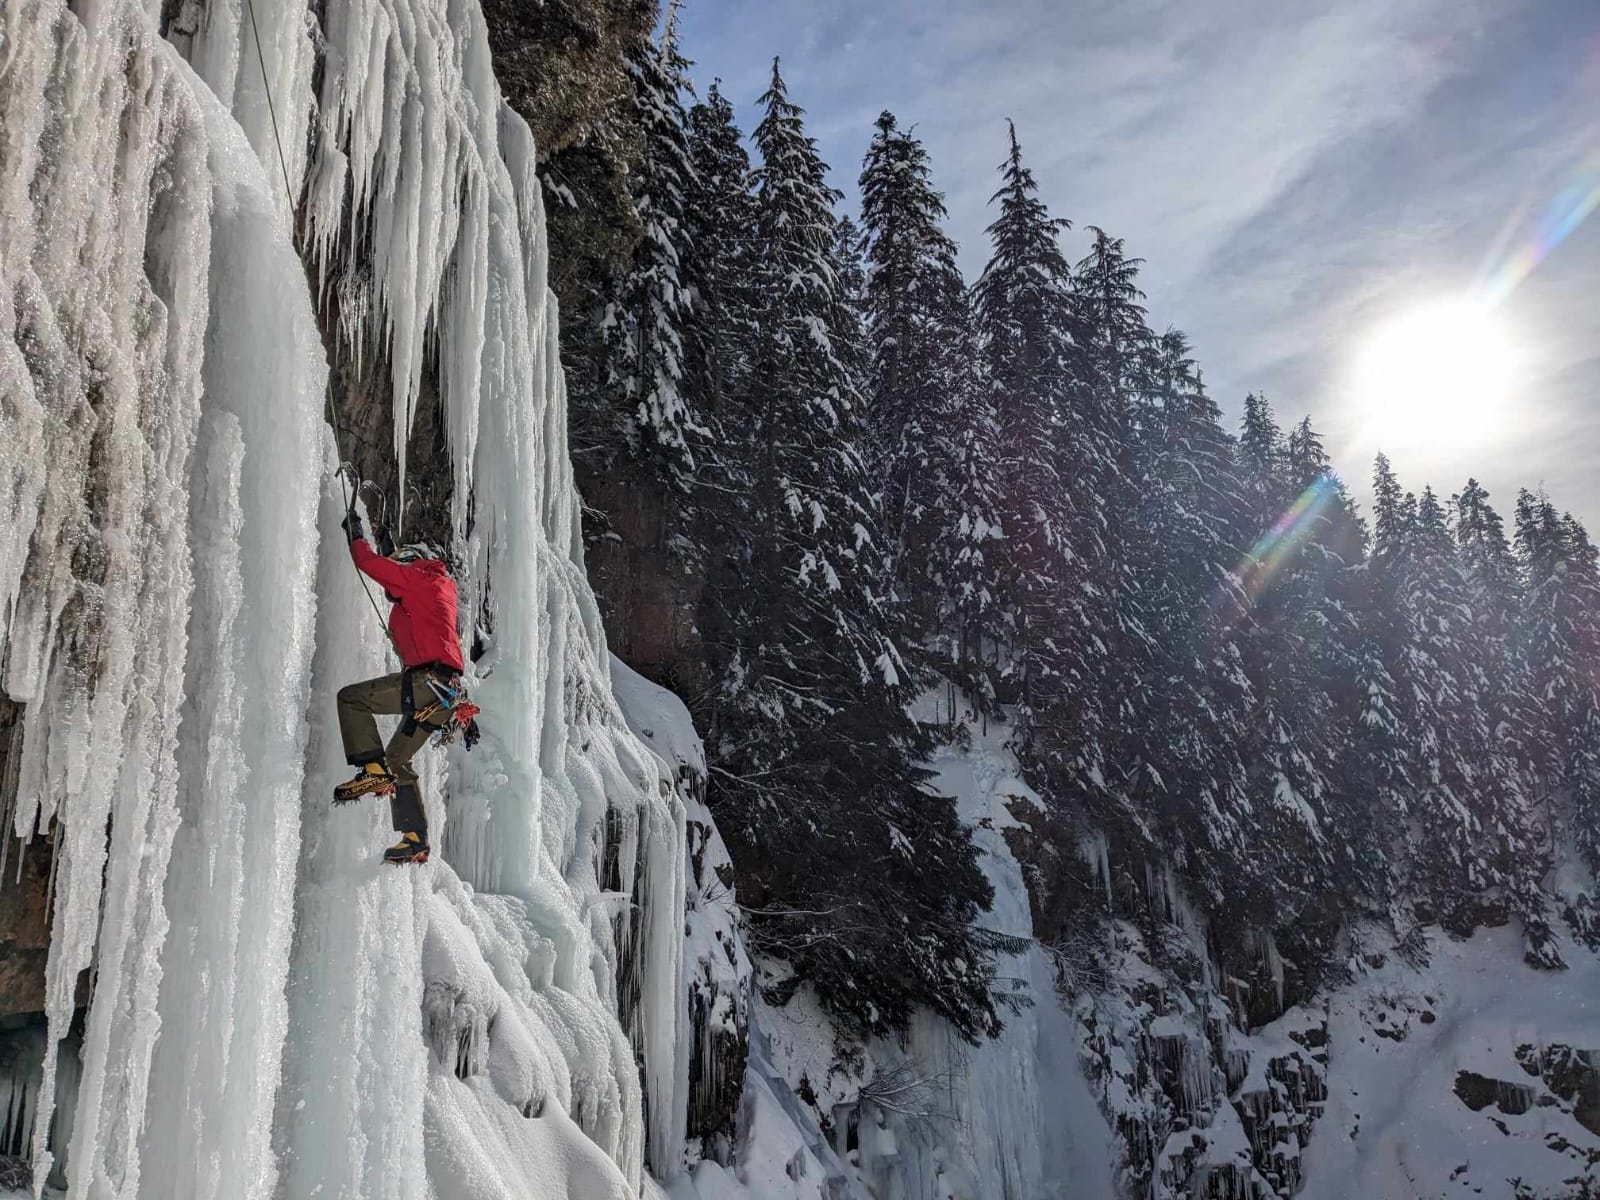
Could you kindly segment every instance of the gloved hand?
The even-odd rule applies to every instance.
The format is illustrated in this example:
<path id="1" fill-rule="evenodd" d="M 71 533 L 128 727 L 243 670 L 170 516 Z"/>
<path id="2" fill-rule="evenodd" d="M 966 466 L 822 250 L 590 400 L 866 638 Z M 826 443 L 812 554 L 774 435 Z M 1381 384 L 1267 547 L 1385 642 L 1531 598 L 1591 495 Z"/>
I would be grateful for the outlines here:
<path id="1" fill-rule="evenodd" d="M 350 509 L 341 523 L 347 535 L 347 540 L 351 542 L 358 539 L 365 539 L 366 536 L 364 526 L 358 513 Z"/>
<path id="2" fill-rule="evenodd" d="M 379 553 L 385 557 L 392 556 L 395 550 L 395 545 L 391 531 L 385 526 L 379 525 L 376 530 L 376 546 Z"/>
<path id="3" fill-rule="evenodd" d="M 462 729 L 462 739 L 464 748 L 470 751 L 478 742 L 481 736 L 477 721 L 474 717 Z"/>

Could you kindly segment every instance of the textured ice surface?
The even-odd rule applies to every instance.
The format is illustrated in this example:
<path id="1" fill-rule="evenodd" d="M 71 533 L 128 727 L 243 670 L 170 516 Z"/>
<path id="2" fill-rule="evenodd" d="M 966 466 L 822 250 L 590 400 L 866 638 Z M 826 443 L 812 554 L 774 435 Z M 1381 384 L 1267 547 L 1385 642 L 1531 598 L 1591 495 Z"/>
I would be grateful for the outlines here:
<path id="1" fill-rule="evenodd" d="M 683 803 L 665 766 L 628 731 L 611 697 L 599 620 L 582 571 L 532 137 L 500 101 L 477 6 L 427 0 L 317 5 L 261 0 L 254 7 L 287 161 L 280 166 L 250 22 L 237 4 L 182 7 L 167 43 L 142 5 L 23 2 L 6 7 L 0 32 L 0 505 L 0 618 L 7 651 L 0 688 L 26 706 L 17 830 L 58 829 L 57 901 L 48 996 L 52 1051 L 72 1018 L 81 972 L 95 967 L 67 1158 L 74 1197 L 621 1197 L 677 1170 L 682 1140 L 681 1000 Z M 484 612 L 493 631 L 472 674 L 487 736 L 473 756 L 424 756 L 437 854 L 422 870 L 380 869 L 375 853 L 390 838 L 380 807 L 332 812 L 326 797 L 343 770 L 331 703 L 339 685 L 391 667 L 341 543 L 335 451 L 321 417 L 326 370 L 307 277 L 291 243 L 283 174 L 312 180 L 306 236 L 317 260 L 371 273 L 370 303 L 337 314 L 353 341 L 389 347 L 401 444 L 430 338 L 446 400 L 467 613 Z M 34 1120 L 37 1177 L 48 1175 L 49 1068 Z M 313 47 L 325 56 L 313 105 Z"/>

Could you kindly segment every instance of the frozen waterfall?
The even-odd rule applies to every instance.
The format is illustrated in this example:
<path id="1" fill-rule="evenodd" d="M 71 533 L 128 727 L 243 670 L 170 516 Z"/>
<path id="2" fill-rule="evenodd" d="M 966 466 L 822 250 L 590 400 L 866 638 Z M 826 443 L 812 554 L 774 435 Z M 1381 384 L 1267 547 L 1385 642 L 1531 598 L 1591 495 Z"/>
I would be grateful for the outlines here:
<path id="1" fill-rule="evenodd" d="M 50 1055 L 88 998 L 68 1145 L 47 1146 L 55 1073 L 47 1062 L 32 1121 L 37 1188 L 64 1151 L 72 1197 L 625 1197 L 675 1170 L 682 1140 L 683 804 L 661 761 L 629 734 L 611 697 L 602 635 L 581 564 L 532 137 L 499 97 L 477 6 L 402 0 L 334 0 L 313 20 L 301 4 L 260 0 L 260 60 L 247 10 L 230 3 L 183 6 L 164 40 L 143 5 L 25 0 L 6 8 L 0 37 L 0 608 L 5 694 L 25 707 L 15 831 L 57 838 L 56 899 L 48 989 Z M 283 174 L 308 196 L 299 234 L 315 267 L 361 272 L 367 301 L 336 313 L 347 341 L 387 349 L 400 455 L 427 353 L 435 353 L 448 415 L 464 605 L 491 629 L 472 674 L 487 736 L 477 752 L 430 764 L 429 797 L 445 854 L 416 872 L 380 868 L 386 813 L 331 810 L 326 799 L 343 766 L 330 718 L 337 686 L 385 670 L 383 643 L 343 551 L 335 449 L 322 412 L 328 370 L 311 287 L 292 238 Z M 313 97 L 313 34 L 324 58 Z"/>

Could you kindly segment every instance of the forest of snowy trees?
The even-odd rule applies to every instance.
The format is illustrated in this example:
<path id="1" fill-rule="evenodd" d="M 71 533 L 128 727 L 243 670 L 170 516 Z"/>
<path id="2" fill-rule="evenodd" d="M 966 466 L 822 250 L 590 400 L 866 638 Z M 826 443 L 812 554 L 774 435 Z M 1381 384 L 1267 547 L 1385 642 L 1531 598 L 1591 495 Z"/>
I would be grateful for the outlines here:
<path id="1" fill-rule="evenodd" d="M 668 681 L 690 702 L 710 756 L 710 803 L 731 850 L 754 945 L 813 984 L 834 1016 L 863 1033 L 894 1029 L 926 1003 L 976 1039 L 1006 1016 L 991 994 L 995 944 L 981 917 L 990 895 L 952 803 L 924 786 L 929 748 L 1003 714 L 1030 780 L 1050 808 L 1031 855 L 1041 932 L 1095 929 L 1099 914 L 1148 910 L 1169 870 L 1218 929 L 1272 938 L 1292 994 L 1303 995 L 1336 968 L 1335 939 L 1359 920 L 1382 922 L 1401 939 L 1429 924 L 1456 933 L 1516 921 L 1532 965 L 1560 968 L 1560 925 L 1593 946 L 1600 928 L 1587 896 L 1554 893 L 1554 846 L 1572 843 L 1600 867 L 1600 566 L 1586 529 L 1541 493 L 1514 496 L 1508 525 L 1477 481 L 1413 491 L 1379 458 L 1370 513 L 1355 505 L 1310 420 L 1287 422 L 1255 394 L 1229 430 L 1181 331 L 1153 327 L 1141 301 L 1141 260 L 1105 229 L 1073 230 L 1038 191 L 1019 130 L 998 130 L 988 265 L 972 284 L 961 276 L 930 159 L 917 136 L 888 111 L 879 117 L 859 177 L 860 214 L 847 216 L 776 60 L 750 137 L 717 84 L 696 92 L 670 26 L 633 46 L 627 127 L 639 150 L 613 209 L 634 222 L 629 248 L 567 289 L 563 319 L 580 484 L 621 477 L 665 512 L 674 572 L 690 586 L 697 668 Z M 544 174 L 553 207 L 582 208 L 582 149 Z M 952 721 L 932 727 L 909 719 L 908 703 L 931 686 L 961 697 Z M 1103 876 L 1079 852 L 1085 838 L 1105 839 Z M 613 538 L 603 506 L 589 513 L 591 539 Z"/>

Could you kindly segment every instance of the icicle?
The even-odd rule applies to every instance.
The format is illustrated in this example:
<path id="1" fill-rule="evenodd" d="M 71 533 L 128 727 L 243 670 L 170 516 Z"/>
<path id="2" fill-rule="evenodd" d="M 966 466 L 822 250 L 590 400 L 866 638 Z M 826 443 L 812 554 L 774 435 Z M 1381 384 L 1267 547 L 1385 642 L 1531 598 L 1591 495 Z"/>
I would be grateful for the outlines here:
<path id="1" fill-rule="evenodd" d="M 1103 831 L 1097 831 L 1080 838 L 1079 844 L 1080 852 L 1096 876 L 1101 881 L 1108 909 L 1112 908 L 1111 873 L 1109 858 L 1110 851 L 1109 840 Z"/>
<path id="2" fill-rule="evenodd" d="M 38 1091 L 16 1113 L 30 1122 L 37 1182 L 50 1175 L 53 1089 L 66 1106 L 55 1126 L 74 1194 L 415 1199 L 491 1172 L 507 1194 L 622 1200 L 678 1169 L 686 1094 L 683 1026 L 684 808 L 673 773 L 630 733 L 613 699 L 599 613 L 585 577 L 535 149 L 528 128 L 500 99 L 479 8 L 440 0 L 329 0 L 322 19 L 320 93 L 312 100 L 312 28 L 295 0 L 182 5 L 173 26 L 196 71 L 190 73 L 134 0 L 107 0 L 76 15 L 56 0 L 18 0 L 0 32 L 0 112 L 8 166 L 0 191 L 0 605 L 8 695 L 25 702 L 17 829 L 57 823 L 59 872 Z M 378 809 L 332 812 L 326 794 L 345 768 L 331 719 L 338 687 L 389 669 L 343 547 L 333 447 L 320 417 L 326 373 L 313 313 L 328 312 L 345 347 L 388 354 L 398 470 L 426 365 L 436 361 L 451 458 L 464 613 L 488 613 L 489 652 L 470 674 L 487 733 L 477 752 L 421 764 L 438 859 L 416 873 L 381 871 L 372 860 L 387 835 Z M 96 980 L 77 1071 L 57 1050 L 89 966 Z M 305 247 L 331 294 L 310 296 L 286 215 L 305 187 Z M 618 903 L 598 902 L 615 849 Z"/>

